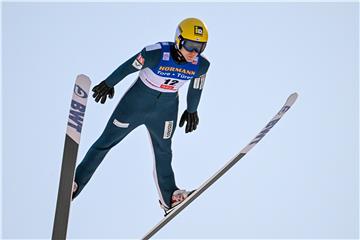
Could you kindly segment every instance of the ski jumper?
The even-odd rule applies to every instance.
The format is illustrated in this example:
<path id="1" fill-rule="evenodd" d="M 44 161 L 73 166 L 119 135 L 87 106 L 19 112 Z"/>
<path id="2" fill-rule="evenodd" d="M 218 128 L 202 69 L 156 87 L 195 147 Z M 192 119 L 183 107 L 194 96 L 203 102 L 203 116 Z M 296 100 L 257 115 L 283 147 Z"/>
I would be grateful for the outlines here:
<path id="1" fill-rule="evenodd" d="M 120 142 L 123 138 L 138 126 L 145 125 L 149 134 L 155 157 L 154 169 L 153 173 L 160 200 L 163 205 L 170 208 L 171 198 L 174 191 L 178 189 L 175 182 L 174 172 L 171 165 L 172 157 L 171 142 L 177 124 L 178 106 L 178 90 L 185 82 L 190 82 L 187 95 L 187 112 L 193 112 L 197 110 L 205 80 L 206 73 L 209 67 L 209 62 L 201 54 L 191 63 L 178 63 L 172 58 L 171 53 L 174 43 L 168 42 L 161 42 L 147 47 L 120 66 L 105 80 L 107 85 L 113 87 L 129 74 L 140 70 L 138 78 L 124 95 L 112 114 L 102 134 L 90 148 L 76 170 L 75 178 L 78 188 L 72 198 L 76 198 L 88 182 L 110 149 Z"/>

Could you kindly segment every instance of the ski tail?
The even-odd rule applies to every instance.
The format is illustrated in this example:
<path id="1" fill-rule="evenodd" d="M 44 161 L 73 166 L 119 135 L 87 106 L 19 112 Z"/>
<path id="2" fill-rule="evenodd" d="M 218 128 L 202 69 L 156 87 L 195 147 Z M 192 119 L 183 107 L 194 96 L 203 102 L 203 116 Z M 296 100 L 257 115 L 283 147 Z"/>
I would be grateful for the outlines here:
<path id="1" fill-rule="evenodd" d="M 79 143 L 80 143 L 81 132 L 91 83 L 90 78 L 82 74 L 77 76 L 73 92 L 70 108 L 65 139 L 63 155 L 58 192 L 56 208 L 53 228 L 52 239 L 66 239 L 66 236 L 68 223 L 70 207 L 72 196 L 72 186 L 73 182 Z"/>
<path id="2" fill-rule="evenodd" d="M 272 128 L 283 116 L 290 108 L 295 102 L 298 96 L 298 93 L 294 93 L 289 96 L 287 100 L 283 106 L 280 110 L 262 130 L 257 134 L 253 140 L 247 145 L 236 155 L 229 161 L 219 170 L 199 187 L 192 195 L 187 198 L 172 211 L 148 232 L 142 239 L 145 240 L 149 239 L 161 229 L 168 223 L 178 214 L 200 195 L 220 178 L 229 170 L 241 159 L 269 132 Z"/>

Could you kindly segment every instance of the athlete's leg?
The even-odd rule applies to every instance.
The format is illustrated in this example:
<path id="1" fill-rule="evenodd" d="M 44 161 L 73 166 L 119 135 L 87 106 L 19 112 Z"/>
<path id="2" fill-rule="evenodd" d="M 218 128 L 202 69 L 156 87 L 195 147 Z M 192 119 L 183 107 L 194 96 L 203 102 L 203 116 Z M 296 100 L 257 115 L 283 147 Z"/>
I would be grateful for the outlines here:
<path id="1" fill-rule="evenodd" d="M 146 109 L 149 107 L 145 98 L 142 105 L 139 104 L 139 98 L 142 98 L 141 93 L 138 93 L 136 88 L 132 87 L 123 97 L 114 111 L 108 122 L 104 131 L 94 144 L 89 149 L 81 163 L 77 167 L 75 175 L 75 181 L 78 186 L 77 190 L 73 193 L 73 198 L 77 197 L 82 190 L 89 181 L 96 170 L 103 160 L 105 156 L 109 151 L 109 150 L 121 141 L 128 134 L 139 125 L 143 124 Z"/>
<path id="2" fill-rule="evenodd" d="M 176 98 L 173 103 L 169 102 L 170 103 L 161 106 L 158 112 L 152 114 L 151 118 L 147 119 L 145 124 L 149 132 L 150 137 L 154 153 L 155 160 L 154 165 L 154 178 L 158 191 L 161 203 L 166 207 L 169 208 L 171 207 L 171 198 L 174 191 L 178 189 L 176 185 L 175 180 L 174 173 L 171 165 L 172 157 L 172 148 L 171 150 L 172 137 L 176 127 L 177 121 L 178 100 Z"/>

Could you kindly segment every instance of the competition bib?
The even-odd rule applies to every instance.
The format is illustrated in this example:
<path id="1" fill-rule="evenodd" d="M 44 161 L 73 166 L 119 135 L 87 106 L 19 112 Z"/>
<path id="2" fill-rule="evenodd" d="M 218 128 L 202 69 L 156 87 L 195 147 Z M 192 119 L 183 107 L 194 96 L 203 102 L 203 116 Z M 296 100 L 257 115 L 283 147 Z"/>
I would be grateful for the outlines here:
<path id="1" fill-rule="evenodd" d="M 192 63 L 178 64 L 171 58 L 170 53 L 170 46 L 168 42 L 158 43 L 161 45 L 162 53 L 162 59 L 156 67 L 142 69 L 139 74 L 140 79 L 144 82 L 144 84 L 153 89 L 157 90 L 161 92 L 177 92 L 180 87 L 185 83 L 190 80 L 195 76 L 199 66 L 198 61 L 198 56 Z"/>

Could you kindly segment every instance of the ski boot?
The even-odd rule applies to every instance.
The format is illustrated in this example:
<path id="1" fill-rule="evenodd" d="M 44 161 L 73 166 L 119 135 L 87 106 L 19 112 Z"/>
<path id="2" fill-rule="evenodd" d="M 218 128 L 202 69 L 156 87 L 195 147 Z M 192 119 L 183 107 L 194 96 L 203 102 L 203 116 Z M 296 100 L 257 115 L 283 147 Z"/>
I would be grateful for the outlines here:
<path id="1" fill-rule="evenodd" d="M 78 189 L 78 185 L 74 180 L 72 188 L 72 196 L 75 194 Z M 73 200 L 73 197 L 72 198 Z"/>
<path id="2" fill-rule="evenodd" d="M 165 214 L 164 215 L 165 217 L 180 204 L 196 190 L 189 191 L 183 190 L 175 190 L 172 196 L 171 202 L 171 206 L 172 207 L 168 208 L 162 204 L 160 200 L 159 199 L 160 207 L 164 210 Z"/>

